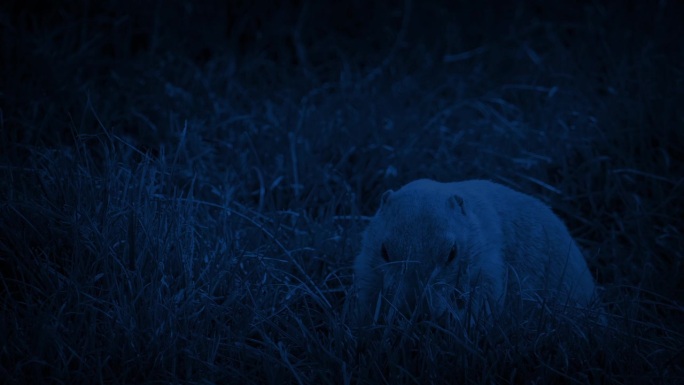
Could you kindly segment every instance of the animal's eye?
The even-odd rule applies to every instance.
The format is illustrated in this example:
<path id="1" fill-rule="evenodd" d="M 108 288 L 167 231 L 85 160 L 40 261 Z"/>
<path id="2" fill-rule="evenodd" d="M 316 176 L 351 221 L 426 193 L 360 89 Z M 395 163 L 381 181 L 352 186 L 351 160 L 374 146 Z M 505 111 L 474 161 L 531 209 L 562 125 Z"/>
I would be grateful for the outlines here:
<path id="1" fill-rule="evenodd" d="M 447 264 L 451 263 L 455 258 L 457 254 L 457 248 L 455 244 L 451 249 L 448 256 L 447 260 Z"/>
<path id="2" fill-rule="evenodd" d="M 381 247 L 381 256 L 384 261 L 389 262 L 389 255 L 385 246 L 384 243 L 383 243 Z"/>

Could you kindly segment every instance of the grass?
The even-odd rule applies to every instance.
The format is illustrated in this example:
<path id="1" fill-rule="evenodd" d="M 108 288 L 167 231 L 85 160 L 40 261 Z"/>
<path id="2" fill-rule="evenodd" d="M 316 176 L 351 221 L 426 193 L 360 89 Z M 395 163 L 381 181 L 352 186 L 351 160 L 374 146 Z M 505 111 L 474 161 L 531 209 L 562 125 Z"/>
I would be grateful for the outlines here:
<path id="1" fill-rule="evenodd" d="M 301 8 L 280 5 L 264 11 L 252 5 L 188 5 L 178 0 L 146 10 L 114 2 L 54 3 L 52 11 L 40 13 L 23 2 L 3 4 L 0 185 L 0 374 L 7 383 L 356 383 L 500 383 L 635 384 L 684 382 L 683 333 L 683 165 L 681 25 L 675 21 L 679 5 L 666 2 L 651 5 L 587 2 L 579 7 L 512 5 L 505 16 L 464 3 L 456 11 L 443 4 L 405 3 L 397 7 L 349 3 L 330 10 L 314 1 Z M 351 267 L 366 219 L 376 209 L 382 192 L 420 177 L 450 180 L 487 177 L 543 199 L 563 218 L 584 250 L 611 318 L 606 328 L 564 312 L 515 313 L 492 329 L 430 322 L 388 322 L 365 328 L 354 327 Z M 345 23 L 335 15 L 348 11 Z"/>

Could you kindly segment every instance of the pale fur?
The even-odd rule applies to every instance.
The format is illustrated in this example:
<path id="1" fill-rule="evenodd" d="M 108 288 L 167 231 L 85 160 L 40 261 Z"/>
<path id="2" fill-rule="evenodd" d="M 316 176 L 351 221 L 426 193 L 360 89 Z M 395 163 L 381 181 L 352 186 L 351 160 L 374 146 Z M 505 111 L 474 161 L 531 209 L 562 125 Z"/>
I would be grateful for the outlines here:
<path id="1" fill-rule="evenodd" d="M 537 199 L 499 184 L 483 180 L 443 183 L 423 179 L 411 182 L 395 192 L 390 190 L 383 195 L 380 208 L 366 229 L 361 250 L 354 263 L 355 281 L 360 309 L 365 315 L 397 311 L 409 315 L 421 303 L 428 314 L 439 316 L 447 312 L 458 315 L 469 309 L 470 314 L 498 311 L 511 296 L 528 301 L 546 298 L 573 306 L 586 306 L 594 299 L 595 285 L 582 254 L 563 223 L 547 206 Z M 448 263 L 450 251 L 455 246 L 455 258 Z M 389 261 L 384 261 L 382 253 L 384 243 Z"/>

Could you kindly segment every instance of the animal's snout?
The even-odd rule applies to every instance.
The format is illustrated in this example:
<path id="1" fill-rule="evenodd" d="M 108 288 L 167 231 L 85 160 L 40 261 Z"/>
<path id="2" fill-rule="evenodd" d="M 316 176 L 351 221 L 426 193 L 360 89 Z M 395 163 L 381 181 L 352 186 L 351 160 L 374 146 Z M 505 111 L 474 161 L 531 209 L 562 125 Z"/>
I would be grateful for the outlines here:
<path id="1" fill-rule="evenodd" d="M 449 292 L 445 291 L 441 291 L 432 286 L 428 286 L 412 292 L 397 292 L 390 301 L 391 310 L 389 314 L 401 313 L 405 318 L 426 317 L 430 319 L 437 319 L 448 314 L 459 314 L 463 312 L 467 305 L 467 300 L 464 296 L 453 290 Z"/>
<path id="2" fill-rule="evenodd" d="M 403 280 L 387 287 L 385 294 L 385 298 L 390 307 L 390 314 L 400 313 L 407 318 L 426 316 L 430 318 L 436 318 L 442 316 L 450 310 L 455 311 L 461 311 L 466 304 L 465 297 L 452 286 L 444 284 L 438 285 L 423 281 L 417 280 Z"/>
<path id="3" fill-rule="evenodd" d="M 420 280 L 418 276 L 412 272 L 407 272 L 385 282 L 384 294 L 385 298 L 390 306 L 392 312 L 401 312 L 404 316 L 409 317 L 423 306 L 421 302 L 424 297 L 424 292 L 426 287 L 426 283 Z"/>

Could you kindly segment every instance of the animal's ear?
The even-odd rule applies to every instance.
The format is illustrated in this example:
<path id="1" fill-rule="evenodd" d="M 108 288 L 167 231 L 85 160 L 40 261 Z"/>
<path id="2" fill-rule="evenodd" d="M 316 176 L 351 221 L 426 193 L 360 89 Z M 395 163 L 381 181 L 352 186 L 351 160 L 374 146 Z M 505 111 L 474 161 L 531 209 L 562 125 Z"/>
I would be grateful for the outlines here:
<path id="1" fill-rule="evenodd" d="M 392 191 L 391 189 L 384 192 L 381 197 L 381 208 L 386 205 L 390 197 L 393 193 L 393 189 Z"/>
<path id="2" fill-rule="evenodd" d="M 460 210 L 463 215 L 467 215 L 466 214 L 464 207 L 464 201 L 462 197 L 458 195 L 453 195 L 451 196 L 450 196 L 447 203 L 452 209 L 460 209 Z"/>

